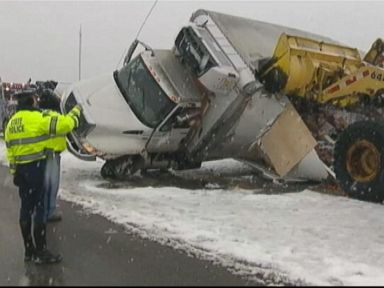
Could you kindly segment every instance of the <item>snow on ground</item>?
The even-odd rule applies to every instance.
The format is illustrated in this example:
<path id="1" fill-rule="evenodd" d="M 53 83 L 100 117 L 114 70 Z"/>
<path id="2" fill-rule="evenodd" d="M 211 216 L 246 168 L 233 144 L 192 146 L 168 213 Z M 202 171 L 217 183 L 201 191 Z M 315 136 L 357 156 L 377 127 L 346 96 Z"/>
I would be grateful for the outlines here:
<path id="1" fill-rule="evenodd" d="M 342 197 L 323 194 L 307 190 L 290 193 L 268 195 L 252 189 L 223 189 L 213 184 L 201 189 L 185 189 L 173 187 L 134 187 L 128 183 L 116 185 L 102 179 L 98 174 L 103 161 L 85 162 L 77 159 L 69 153 L 64 153 L 62 160 L 63 173 L 60 194 L 61 199 L 81 204 L 89 212 L 103 215 L 114 222 L 119 223 L 140 235 L 188 252 L 199 257 L 212 260 L 228 267 L 234 272 L 247 275 L 263 275 L 263 279 L 270 279 L 270 283 L 288 283 L 320 285 L 384 285 L 384 210 L 382 205 L 368 203 Z M 232 169 L 235 173 L 245 167 L 234 159 L 204 163 L 201 171 L 227 171 Z M 4 144 L 0 142 L 0 161 L 5 163 Z"/>

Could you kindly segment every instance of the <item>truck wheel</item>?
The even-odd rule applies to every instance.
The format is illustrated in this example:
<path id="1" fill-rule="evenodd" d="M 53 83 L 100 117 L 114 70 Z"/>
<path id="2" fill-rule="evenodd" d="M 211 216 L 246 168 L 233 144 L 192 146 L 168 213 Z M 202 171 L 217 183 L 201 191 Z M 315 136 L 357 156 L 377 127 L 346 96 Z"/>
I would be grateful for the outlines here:
<path id="1" fill-rule="evenodd" d="M 133 175 L 140 167 L 138 166 L 142 163 L 140 162 L 141 156 L 124 156 L 116 159 L 107 160 L 102 167 L 100 172 L 101 176 L 105 179 L 114 179 L 112 180 L 124 179 L 124 177 L 128 175 Z"/>
<path id="2" fill-rule="evenodd" d="M 362 200 L 376 202 L 382 202 L 384 194 L 384 125 L 376 122 L 368 121 L 361 121 L 352 124 L 340 134 L 335 145 L 334 154 L 334 170 L 338 181 L 343 189 L 350 197 Z"/>
<path id="3" fill-rule="evenodd" d="M 107 160 L 103 165 L 100 172 L 101 176 L 105 179 L 116 179 L 117 177 L 114 165 L 113 164 L 113 160 Z"/>

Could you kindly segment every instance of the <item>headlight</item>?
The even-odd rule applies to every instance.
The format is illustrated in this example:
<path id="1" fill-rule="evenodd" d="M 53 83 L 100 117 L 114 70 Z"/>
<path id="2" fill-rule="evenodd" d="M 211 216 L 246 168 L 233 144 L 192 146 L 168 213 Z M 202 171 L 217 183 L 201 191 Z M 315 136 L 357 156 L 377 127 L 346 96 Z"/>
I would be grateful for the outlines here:
<path id="1" fill-rule="evenodd" d="M 89 143 L 84 141 L 82 144 L 83 149 L 90 154 L 95 155 L 102 158 L 102 157 L 106 154 L 102 152 L 97 149 Z"/>

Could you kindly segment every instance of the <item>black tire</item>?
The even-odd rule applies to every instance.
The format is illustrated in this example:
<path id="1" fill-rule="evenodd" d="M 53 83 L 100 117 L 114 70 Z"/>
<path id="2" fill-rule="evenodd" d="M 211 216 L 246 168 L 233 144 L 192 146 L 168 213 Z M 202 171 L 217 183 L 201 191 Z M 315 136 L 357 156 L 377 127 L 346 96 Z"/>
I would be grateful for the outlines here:
<path id="1" fill-rule="evenodd" d="M 118 180 L 123 179 L 127 176 L 133 175 L 140 167 L 141 163 L 142 164 L 140 160 L 143 159 L 139 156 L 122 156 L 122 157 L 114 159 L 107 160 L 102 167 L 100 173 L 103 178 L 106 179 Z"/>
<path id="2" fill-rule="evenodd" d="M 380 107 L 378 108 L 384 107 L 384 89 L 379 89 L 378 92 L 377 90 L 373 99 L 373 102 L 376 107 Z"/>
<path id="3" fill-rule="evenodd" d="M 351 197 L 361 200 L 375 202 L 382 202 L 384 198 L 384 125 L 380 123 L 371 121 L 360 121 L 352 124 L 340 134 L 336 142 L 334 152 L 334 170 L 338 181 L 343 190 Z"/>
<path id="4" fill-rule="evenodd" d="M 114 167 L 112 161 L 114 160 L 107 160 L 103 165 L 100 171 L 102 178 L 107 179 L 113 179 L 113 180 L 117 179 L 117 175 L 116 175 Z"/>
<path id="5" fill-rule="evenodd" d="M 126 159 L 115 159 L 111 160 L 107 160 L 102 167 L 100 172 L 102 177 L 105 179 L 117 180 L 121 180 L 125 178 L 125 176 L 130 175 L 130 166 L 132 166 L 131 162 L 128 159 L 126 163 L 124 160 Z"/>

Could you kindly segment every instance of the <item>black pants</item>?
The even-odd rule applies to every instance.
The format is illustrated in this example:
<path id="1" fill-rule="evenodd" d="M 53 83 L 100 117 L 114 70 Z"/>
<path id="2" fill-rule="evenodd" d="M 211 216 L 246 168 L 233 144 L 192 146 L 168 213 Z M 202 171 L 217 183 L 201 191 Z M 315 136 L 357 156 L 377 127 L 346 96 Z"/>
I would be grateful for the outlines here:
<path id="1" fill-rule="evenodd" d="M 19 187 L 19 195 L 21 199 L 21 206 L 19 219 L 20 227 L 23 238 L 25 250 L 25 259 L 29 258 L 37 251 L 43 251 L 46 247 L 46 222 L 44 202 L 44 177 L 46 162 L 45 160 L 40 160 L 32 163 L 17 165 L 16 172 L 14 179 L 14 184 Z M 32 226 L 32 221 L 35 224 Z"/>
<path id="2" fill-rule="evenodd" d="M 17 165 L 16 173 L 14 179 L 14 184 L 19 187 L 19 195 L 21 200 L 20 221 L 24 222 L 28 222 L 34 219 L 34 223 L 46 223 L 46 219 L 44 211 L 44 176 L 46 161 L 44 160 L 40 160 L 30 163 Z"/>

